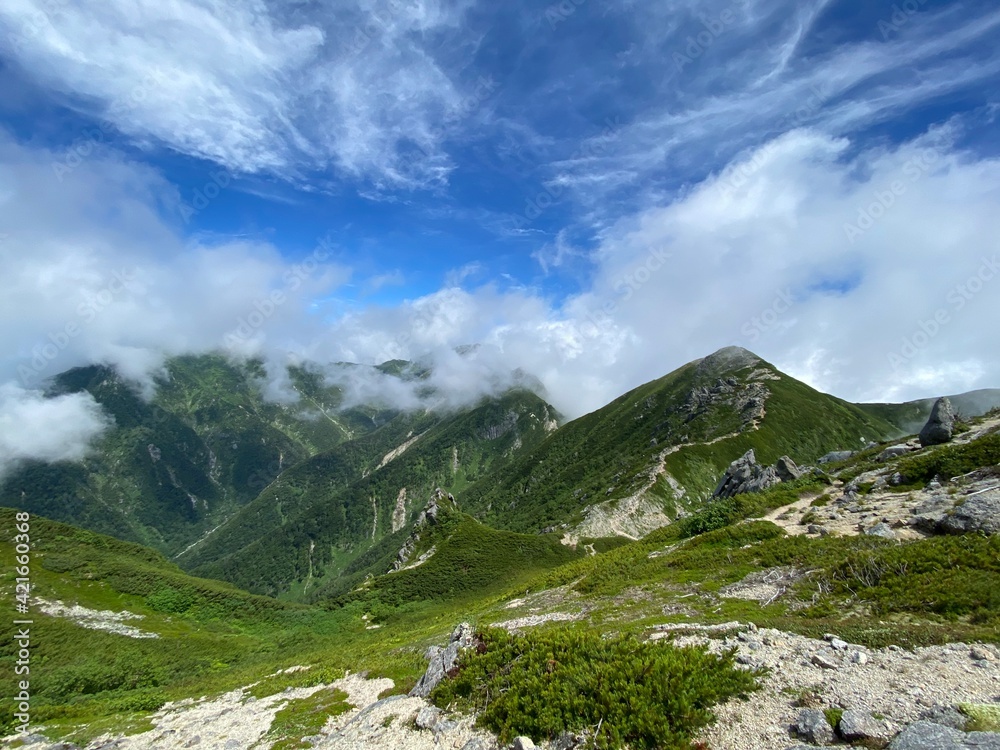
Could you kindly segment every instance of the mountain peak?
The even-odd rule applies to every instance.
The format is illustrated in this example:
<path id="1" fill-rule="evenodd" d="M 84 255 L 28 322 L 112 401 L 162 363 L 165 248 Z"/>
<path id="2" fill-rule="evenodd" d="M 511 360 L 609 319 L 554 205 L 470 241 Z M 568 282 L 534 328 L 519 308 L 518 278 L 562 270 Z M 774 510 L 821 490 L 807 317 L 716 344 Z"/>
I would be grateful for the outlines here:
<path id="1" fill-rule="evenodd" d="M 756 355 L 748 350 L 738 346 L 728 346 L 718 350 L 699 361 L 699 368 L 704 370 L 723 371 L 733 371 L 758 364 L 763 361 Z"/>

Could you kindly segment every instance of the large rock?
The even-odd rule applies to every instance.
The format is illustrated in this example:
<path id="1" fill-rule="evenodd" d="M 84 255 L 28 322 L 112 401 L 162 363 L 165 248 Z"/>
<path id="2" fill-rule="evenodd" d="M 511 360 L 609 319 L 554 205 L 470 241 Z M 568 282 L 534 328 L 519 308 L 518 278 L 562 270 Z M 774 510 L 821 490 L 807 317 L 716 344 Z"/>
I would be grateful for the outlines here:
<path id="1" fill-rule="evenodd" d="M 927 721 L 954 729 L 964 731 L 968 723 L 968 717 L 953 706 L 943 705 L 936 705 L 923 712 L 920 717 L 920 720 Z"/>
<path id="2" fill-rule="evenodd" d="M 919 721 L 910 725 L 889 744 L 889 750 L 1000 750 L 1000 734 L 979 732 L 965 733 L 952 728 L 926 721 Z"/>
<path id="3" fill-rule="evenodd" d="M 804 708 L 799 714 L 794 729 L 798 736 L 815 745 L 828 745 L 834 742 L 834 731 L 822 710 L 809 708 Z"/>
<path id="4" fill-rule="evenodd" d="M 955 416 L 950 400 L 946 397 L 942 397 L 935 402 L 928 421 L 919 434 L 920 444 L 924 447 L 946 443 L 952 439 Z"/>
<path id="5" fill-rule="evenodd" d="M 434 688 L 450 671 L 456 667 L 462 650 L 473 646 L 475 642 L 474 632 L 471 625 L 462 622 L 454 631 L 447 646 L 443 649 L 439 647 L 431 647 L 426 654 L 429 664 L 425 673 L 408 695 L 415 697 L 427 697 Z"/>
<path id="6" fill-rule="evenodd" d="M 849 459 L 856 454 L 852 451 L 833 451 L 824 455 L 817 460 L 819 464 L 833 463 L 843 461 Z"/>
<path id="7" fill-rule="evenodd" d="M 757 463 L 754 450 L 750 449 L 741 457 L 732 462 L 719 481 L 713 493 L 713 498 L 726 498 L 745 493 L 761 491 L 782 482 L 774 467 L 764 467 Z"/>
<path id="8" fill-rule="evenodd" d="M 837 729 L 840 736 L 848 742 L 858 742 L 870 746 L 874 745 L 884 746 L 892 736 L 893 732 L 886 721 L 875 719 L 870 712 L 858 709 L 847 709 L 842 714 Z"/>
<path id="9" fill-rule="evenodd" d="M 793 481 L 799 479 L 805 472 L 797 466 L 795 462 L 788 456 L 783 456 L 775 463 L 775 471 L 780 480 L 786 482 Z"/>
<path id="10" fill-rule="evenodd" d="M 944 533 L 959 534 L 970 533 L 1000 534 L 1000 489 L 992 489 L 966 498 L 962 504 L 942 516 L 939 525 L 940 531 Z"/>

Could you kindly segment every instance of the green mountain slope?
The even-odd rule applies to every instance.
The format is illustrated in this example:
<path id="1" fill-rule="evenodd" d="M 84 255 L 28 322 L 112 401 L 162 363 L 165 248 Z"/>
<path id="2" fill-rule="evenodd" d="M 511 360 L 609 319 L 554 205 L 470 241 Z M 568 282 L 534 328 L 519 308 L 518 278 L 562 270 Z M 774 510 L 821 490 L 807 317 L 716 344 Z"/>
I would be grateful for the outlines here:
<path id="1" fill-rule="evenodd" d="M 260 363 L 234 364 L 217 355 L 170 359 L 152 400 L 147 401 L 111 369 L 100 366 L 79 368 L 57 375 L 49 393 L 89 392 L 114 422 L 82 464 L 28 462 L 0 485 L 0 503 L 155 547 L 167 554 L 175 554 L 201 537 L 259 494 L 283 469 L 347 440 L 377 428 L 396 413 L 362 408 L 339 412 L 340 390 L 324 385 L 319 376 L 301 368 L 289 371 L 290 381 L 301 397 L 297 404 L 270 403 L 263 398 L 259 382 L 265 374 Z"/>
<path id="2" fill-rule="evenodd" d="M 343 572 L 356 558 L 374 547 L 394 555 L 401 545 L 411 522 L 436 487 L 456 492 L 538 446 L 555 426 L 555 410 L 531 392 L 513 391 L 498 398 L 487 399 L 473 409 L 451 413 L 402 414 L 369 435 L 334 448 L 285 471 L 252 502 L 218 530 L 178 559 L 185 568 L 206 576 L 222 578 L 254 592 L 301 597 Z"/>
<path id="3" fill-rule="evenodd" d="M 583 524 L 581 536 L 601 536 L 632 532 L 637 536 L 706 501 L 726 465 L 752 447 L 761 463 L 771 463 L 785 453 L 801 464 L 810 463 L 829 450 L 858 447 L 898 431 L 894 426 L 842 400 L 821 393 L 785 375 L 746 350 L 729 347 L 623 395 L 605 407 L 565 425 L 546 440 L 537 450 L 460 494 L 461 506 L 494 526 L 519 531 L 537 531 L 554 526 Z M 651 517 L 645 527 L 636 523 L 637 515 Z"/>

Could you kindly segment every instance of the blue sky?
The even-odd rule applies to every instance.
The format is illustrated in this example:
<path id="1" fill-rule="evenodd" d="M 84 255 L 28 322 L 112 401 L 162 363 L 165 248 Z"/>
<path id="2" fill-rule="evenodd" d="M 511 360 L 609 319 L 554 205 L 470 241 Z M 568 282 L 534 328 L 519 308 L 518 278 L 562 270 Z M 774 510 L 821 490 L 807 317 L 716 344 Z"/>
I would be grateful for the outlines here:
<path id="1" fill-rule="evenodd" d="M 997 232 L 1000 9 L 987 1 L 708 0 L 530 3 L 426 0 L 94 2 L 11 0 L 0 11 L 0 213 L 6 281 L 2 373 L 26 393 L 63 367 L 95 360 L 111 361 L 141 381 L 169 354 L 226 347 L 236 355 L 259 354 L 278 366 L 289 357 L 326 361 L 428 356 L 457 367 L 442 382 L 506 382 L 495 373 L 520 366 L 541 378 L 557 407 L 575 416 L 720 345 L 744 345 L 815 386 L 857 400 L 910 398 L 1000 384 L 996 325 L 1000 283 L 991 286 Z M 80 312 L 126 266 L 134 277 L 90 318 Z M 274 292 L 283 300 L 236 342 L 230 334 Z M 456 364 L 448 352 L 467 342 L 483 344 L 478 365 Z M 981 287 L 960 311 L 946 300 L 973 276 Z M 931 334 L 924 330 L 942 308 L 950 319 Z M 81 329 L 64 342 L 58 332 L 75 322 Z"/>

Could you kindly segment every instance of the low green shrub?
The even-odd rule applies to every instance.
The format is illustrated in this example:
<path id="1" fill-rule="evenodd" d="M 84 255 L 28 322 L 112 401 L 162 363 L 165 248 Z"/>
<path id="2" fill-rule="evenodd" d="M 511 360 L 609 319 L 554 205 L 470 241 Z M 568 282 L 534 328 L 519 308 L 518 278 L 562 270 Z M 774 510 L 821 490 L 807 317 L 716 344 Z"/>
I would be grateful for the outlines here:
<path id="1" fill-rule="evenodd" d="M 907 484 L 927 483 L 937 476 L 947 479 L 961 475 L 982 467 L 1000 464 L 1000 433 L 991 434 L 964 445 L 948 445 L 929 451 L 910 456 L 900 460 L 897 467 Z"/>
<path id="2" fill-rule="evenodd" d="M 637 750 L 687 750 L 695 733 L 714 720 L 710 707 L 733 696 L 744 696 L 758 688 L 757 674 L 742 670 L 734 666 L 734 652 L 714 656 L 703 648 L 677 648 L 664 644 L 641 642 L 630 636 L 603 638 L 598 634 L 562 628 L 515 636 L 497 628 L 478 631 L 479 646 L 463 654 L 456 675 L 443 681 L 430 696 L 435 705 L 478 710 L 477 723 L 498 733 L 503 743 L 520 734 L 538 740 L 551 739 L 567 731 L 587 734 L 593 738 L 593 747 L 604 749 L 627 747 Z"/>

